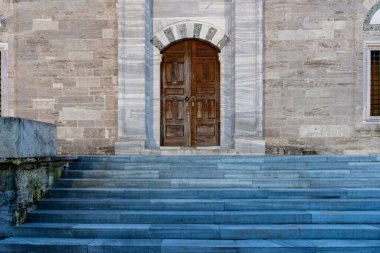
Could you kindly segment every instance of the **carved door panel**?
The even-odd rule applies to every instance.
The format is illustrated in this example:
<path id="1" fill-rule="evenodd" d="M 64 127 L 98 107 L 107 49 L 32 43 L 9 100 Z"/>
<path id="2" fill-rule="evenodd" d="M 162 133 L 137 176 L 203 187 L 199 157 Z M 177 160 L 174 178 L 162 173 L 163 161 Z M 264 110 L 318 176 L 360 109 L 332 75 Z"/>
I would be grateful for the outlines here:
<path id="1" fill-rule="evenodd" d="M 187 101 L 190 96 L 190 92 L 189 57 L 189 42 L 187 41 L 176 44 L 167 49 L 164 54 L 161 66 L 161 145 L 166 146 L 189 146 L 191 145 L 189 137 L 190 135 L 190 119 L 189 106 Z"/>
<path id="2" fill-rule="evenodd" d="M 204 43 L 197 41 L 192 41 L 192 90 L 192 121 L 192 146 L 219 146 L 220 118 L 220 93 L 219 89 L 220 85 L 220 75 L 218 55 L 218 51 L 212 47 Z"/>
<path id="3" fill-rule="evenodd" d="M 171 46 L 163 52 L 163 58 L 161 66 L 161 146 L 180 146 L 184 147 L 197 146 L 219 146 L 220 101 L 219 100 L 219 72 L 218 51 L 212 47 L 204 43 L 197 41 L 185 40 Z"/>

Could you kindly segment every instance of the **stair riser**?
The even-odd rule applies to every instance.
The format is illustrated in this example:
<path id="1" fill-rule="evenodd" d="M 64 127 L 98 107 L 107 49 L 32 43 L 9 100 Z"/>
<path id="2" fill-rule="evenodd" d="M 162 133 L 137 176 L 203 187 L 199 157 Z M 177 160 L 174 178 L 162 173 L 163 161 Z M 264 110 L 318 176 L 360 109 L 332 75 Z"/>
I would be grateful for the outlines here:
<path id="1" fill-rule="evenodd" d="M 65 253 L 165 253 L 165 252 L 169 253 L 170 247 L 168 247 L 168 250 L 161 250 L 161 246 L 130 246 L 128 245 L 118 246 L 116 242 L 116 245 L 109 245 L 105 246 L 97 245 L 58 245 L 60 246 L 52 245 L 5 245 L 0 248 L 0 253 L 50 253 L 54 252 Z M 205 248 L 200 248 L 201 251 L 197 252 L 212 252 Z M 91 244 L 91 242 L 88 243 Z"/>
<path id="2" fill-rule="evenodd" d="M 110 241 L 98 239 L 97 240 L 87 239 L 82 239 L 76 244 L 59 245 L 51 244 L 45 245 L 45 241 L 40 244 L 33 244 L 29 245 L 4 243 L 0 248 L 0 253 L 18 253 L 22 252 L 35 253 L 49 253 L 53 252 L 66 253 L 103 253 L 107 252 L 118 253 L 328 253 L 375 253 L 380 251 L 380 246 L 364 245 L 352 245 L 353 243 L 345 243 L 342 241 L 337 242 L 335 246 L 330 246 L 324 241 L 316 241 L 313 243 L 303 243 L 296 246 L 291 246 L 296 243 L 293 241 L 288 242 L 282 240 L 270 241 L 222 241 L 218 243 L 207 241 L 203 243 L 199 241 L 165 240 L 150 240 L 144 243 L 137 240 L 128 240 L 128 242 L 117 240 Z M 311 246 L 316 243 L 318 247 Z M 363 243 L 363 241 L 358 242 Z"/>
<path id="3" fill-rule="evenodd" d="M 131 238 L 138 239 L 208 239 L 213 240 L 217 239 L 230 240 L 259 239 L 325 239 L 350 239 L 375 240 L 380 237 L 380 230 L 375 228 L 373 229 L 335 229 L 331 228 L 321 229 L 302 229 L 295 227 L 294 229 L 284 228 L 273 228 L 231 229 L 215 226 L 215 228 L 193 229 L 195 228 L 181 228 L 175 229 L 152 225 L 152 226 L 141 225 L 141 228 L 133 228 L 129 229 L 125 228 L 43 228 L 17 228 L 14 232 L 14 236 L 31 237 L 47 237 L 70 238 L 96 238 L 119 239 L 127 239 Z"/>
<path id="4" fill-rule="evenodd" d="M 42 201 L 38 204 L 40 209 L 63 210 L 71 210 L 75 209 L 82 210 L 124 210 L 173 211 L 248 211 L 279 210 L 300 211 L 309 210 L 342 211 L 346 210 L 357 211 L 363 211 L 380 210 L 380 201 L 369 201 L 365 200 L 361 201 L 328 201 L 294 201 L 236 201 L 209 201 L 211 202 L 193 201 L 182 202 L 172 201 L 169 202 L 165 201 L 135 201 L 131 202 L 127 201 L 95 201 L 89 202 L 85 200 L 81 201 L 68 201 L 62 200 L 60 201 Z"/>
<path id="5" fill-rule="evenodd" d="M 252 171 L 250 172 L 259 171 L 283 171 L 292 170 L 296 171 L 317 170 L 325 171 L 340 170 L 367 170 L 380 171 L 380 166 L 378 162 L 374 163 L 349 162 L 327 163 L 273 163 L 269 162 L 263 163 L 225 163 L 209 161 L 198 161 L 200 162 L 184 163 L 132 163 L 112 162 L 106 163 L 78 162 L 70 163 L 69 168 L 71 170 L 164 170 L 186 170 L 190 171 L 193 169 L 204 169 L 233 170 Z"/>
<path id="6" fill-rule="evenodd" d="M 150 170 L 90 170 L 68 170 L 63 173 L 63 178 L 80 179 L 86 178 L 91 179 L 186 179 L 190 178 L 199 179 L 283 179 L 327 179 L 336 178 L 340 179 L 344 178 L 348 179 L 367 178 L 367 179 L 380 178 L 380 171 L 372 171 L 344 170 L 322 171 L 318 170 L 312 171 L 306 171 L 302 172 L 298 171 L 253 171 L 255 172 L 248 171 L 230 170 L 226 171 L 218 170 L 208 170 L 208 169 L 192 171 L 181 171 L 172 169 L 168 170 L 154 170 L 150 169 Z"/>
<path id="7" fill-rule="evenodd" d="M 218 189 L 214 191 L 207 190 L 207 191 L 188 189 L 175 189 L 167 190 L 165 189 L 161 190 L 133 189 L 135 190 L 128 189 L 117 191 L 108 190 L 98 191 L 88 191 L 79 189 L 67 190 L 58 190 L 53 188 L 48 193 L 50 198 L 84 198 L 88 199 L 99 198 L 112 198 L 135 199 L 219 199 L 224 198 L 229 199 L 238 198 L 247 199 L 268 198 L 268 193 L 263 190 L 224 190 Z M 322 194 L 322 196 L 337 196 L 338 193 L 331 192 L 331 193 Z M 342 192 L 341 195 L 346 196 L 345 192 Z M 314 194 L 320 196 L 318 192 Z M 380 191 L 378 195 L 380 199 Z M 275 192 L 273 196 L 277 195 Z"/>
<path id="8" fill-rule="evenodd" d="M 281 179 L 275 180 L 268 180 L 226 179 L 155 179 L 103 179 L 61 179 L 56 182 L 57 187 L 93 188 L 171 188 L 226 188 L 230 187 L 241 188 L 261 188 L 268 189 L 291 188 L 356 188 L 376 188 L 380 187 L 380 180 L 376 179 L 337 179 L 291 180 L 285 180 Z"/>
<path id="9" fill-rule="evenodd" d="M 101 198 L 143 199 L 280 199 L 284 198 L 291 199 L 302 199 L 306 198 L 311 199 L 320 199 L 333 198 L 337 199 L 356 198 L 380 198 L 380 189 L 351 189 L 347 190 L 343 189 L 335 189 L 331 190 L 327 189 L 287 189 L 276 190 L 242 189 L 230 189 L 226 190 L 220 189 L 209 189 L 205 190 L 199 189 L 156 189 L 152 190 L 146 189 L 109 189 L 97 190 L 74 188 L 76 189 L 57 189 L 51 188 L 48 193 L 50 198 L 84 198 L 88 199 Z"/>
<path id="10" fill-rule="evenodd" d="M 186 169 L 191 170 L 192 168 L 207 169 L 218 169 L 218 166 L 216 162 L 212 162 L 208 161 L 209 162 L 189 163 L 114 163 L 110 162 L 110 163 L 69 163 L 69 169 L 72 170 L 119 170 L 133 169 L 138 170 L 154 169 L 158 170 L 177 169 L 181 169 L 185 170 Z"/>
<path id="11" fill-rule="evenodd" d="M 97 163 L 106 162 L 112 162 L 135 163 L 179 163 L 177 162 L 184 163 L 214 163 L 222 160 L 222 158 L 227 158 L 227 162 L 231 157 L 234 162 L 241 157 L 237 157 L 214 155 L 209 156 L 205 155 L 188 155 L 180 156 L 182 155 L 164 156 L 151 156 L 147 155 L 145 156 L 107 156 L 82 156 L 78 157 L 77 162 L 99 162 Z M 248 161 L 262 161 L 265 159 L 262 157 L 251 157 L 247 156 Z M 369 158 L 363 157 L 366 159 L 359 159 L 361 158 L 356 159 L 358 162 Z"/>
<path id="12" fill-rule="evenodd" d="M 375 253 L 380 251 L 380 247 L 332 247 L 295 247 L 285 246 L 280 247 L 278 246 L 270 248 L 269 246 L 265 247 L 251 247 L 247 246 L 237 247 L 227 247 L 219 246 L 221 247 L 193 246 L 172 246 L 174 247 L 166 246 L 130 246 L 126 245 L 120 246 L 115 245 L 111 246 L 74 246 L 70 245 L 64 246 L 39 246 L 7 245 L 0 249 L 0 253 L 18 253 L 22 252 L 35 253 L 49 253 L 53 252 L 66 253 L 103 253 L 107 252 L 118 253 L 192 253 L 268 253 L 341 253 Z"/>
<path id="13" fill-rule="evenodd" d="M 28 221 L 42 223 L 78 223 L 89 224 L 93 223 L 100 224 L 183 224 L 269 224 L 378 224 L 380 219 L 380 214 L 376 215 L 358 215 L 348 214 L 344 215 L 336 214 L 287 214 L 226 214 L 186 214 L 182 213 L 176 214 L 90 214 L 92 213 L 84 214 L 45 214 L 30 213 L 28 216 Z"/>
<path id="14" fill-rule="evenodd" d="M 184 179 L 188 178 L 205 179 L 221 179 L 228 178 L 228 173 L 227 175 L 222 171 L 205 169 L 205 170 L 183 172 L 174 170 L 163 171 L 155 170 L 143 170 L 110 171 L 105 170 L 101 171 L 68 171 L 63 174 L 64 177 L 69 178 L 79 178 L 100 179 L 104 178 L 115 179 L 156 179 L 175 179 L 179 178 Z M 242 174 L 240 178 L 245 178 Z M 284 176 L 286 178 L 285 173 Z M 288 178 L 290 178 L 288 174 Z"/>
<path id="15" fill-rule="evenodd" d="M 147 155 L 148 156 L 85 156 L 81 156 L 76 159 L 80 162 L 133 162 L 137 163 L 152 162 L 156 163 L 159 162 L 194 162 L 198 161 L 203 162 L 218 161 L 226 163 L 235 163 L 258 162 L 287 163 L 310 163 L 333 162 L 376 162 L 380 160 L 378 155 L 343 156 L 326 156 L 322 155 L 316 156 L 255 156 L 247 156 L 241 155 L 237 156 L 219 155 L 193 155 L 189 156 L 185 155 L 171 156 L 151 156 Z"/>
<path id="16" fill-rule="evenodd" d="M 1 253 L 50 253 L 54 252 L 65 253 L 89 253 L 92 251 L 88 251 L 88 246 L 86 245 L 61 245 L 57 246 L 53 245 L 23 245 L 12 244 L 8 245 L 1 245 L 0 252 Z M 93 253 L 98 252 L 97 249 L 93 248 Z M 126 253 L 128 252 L 127 250 Z"/>
<path id="17" fill-rule="evenodd" d="M 58 215 L 54 214 L 52 215 L 28 214 L 28 220 L 30 221 L 42 223 L 47 222 L 54 222 L 62 223 L 66 222 L 71 223 L 76 223 L 89 224 L 93 223 L 100 224 L 214 224 L 214 215 L 180 215 L 182 214 L 174 215 L 138 215 L 114 214 L 104 215 L 105 214 L 96 215 L 92 214 L 86 215 L 87 214 L 81 215 L 76 214 L 72 215 Z"/>

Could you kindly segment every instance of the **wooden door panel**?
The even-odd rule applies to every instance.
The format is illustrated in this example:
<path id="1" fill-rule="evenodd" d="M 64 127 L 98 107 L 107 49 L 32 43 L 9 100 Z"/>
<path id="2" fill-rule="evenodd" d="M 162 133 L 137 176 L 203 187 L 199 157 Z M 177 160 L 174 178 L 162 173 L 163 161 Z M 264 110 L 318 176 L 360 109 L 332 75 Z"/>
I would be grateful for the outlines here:
<path id="1" fill-rule="evenodd" d="M 161 145 L 166 146 L 219 146 L 220 118 L 220 86 L 218 52 L 215 48 L 197 40 L 186 40 L 171 46 L 163 52 L 163 61 L 161 67 L 161 107 Z"/>
<path id="2" fill-rule="evenodd" d="M 199 119 L 203 119 L 203 104 L 202 102 L 204 101 L 200 100 L 197 100 L 196 103 L 195 107 L 196 113 L 196 118 Z"/>
<path id="3" fill-rule="evenodd" d="M 220 133 L 220 91 L 218 51 L 212 47 L 201 42 L 193 41 L 192 44 L 192 71 L 193 75 L 192 82 L 192 96 L 195 97 L 195 106 L 192 106 L 192 146 L 219 146 L 220 144 L 219 137 Z"/>
<path id="4" fill-rule="evenodd" d="M 190 84 L 188 76 L 189 63 L 188 60 L 188 42 L 184 42 L 171 46 L 163 55 L 163 61 L 161 69 L 162 73 L 161 90 L 161 145 L 166 146 L 188 146 L 189 144 L 189 120 L 189 109 L 187 105 L 186 98 L 189 94 Z"/>
<path id="5" fill-rule="evenodd" d="M 167 96 L 174 95 L 184 95 L 185 93 L 184 88 L 165 88 L 165 89 L 164 93 L 165 92 Z"/>
<path id="6" fill-rule="evenodd" d="M 214 61 L 201 61 L 200 59 L 200 61 L 196 63 L 196 81 L 198 82 L 205 83 L 209 83 L 209 84 L 214 86 L 215 85 L 216 77 L 216 62 Z"/>
<path id="7" fill-rule="evenodd" d="M 182 125 L 167 125 L 166 128 L 166 136 L 169 137 L 184 137 L 184 126 Z"/>
<path id="8" fill-rule="evenodd" d="M 216 101 L 214 100 L 209 100 L 208 103 L 208 111 L 207 109 L 208 114 L 208 118 L 211 119 L 215 119 L 216 117 L 216 105 L 215 107 Z"/>
<path id="9" fill-rule="evenodd" d="M 165 103 L 165 120 L 172 120 L 173 118 L 173 101 L 166 100 Z"/>
<path id="10" fill-rule="evenodd" d="M 209 136 L 211 137 L 215 135 L 215 125 L 213 124 L 197 124 L 197 129 L 196 129 L 198 138 L 199 137 L 202 136 Z"/>

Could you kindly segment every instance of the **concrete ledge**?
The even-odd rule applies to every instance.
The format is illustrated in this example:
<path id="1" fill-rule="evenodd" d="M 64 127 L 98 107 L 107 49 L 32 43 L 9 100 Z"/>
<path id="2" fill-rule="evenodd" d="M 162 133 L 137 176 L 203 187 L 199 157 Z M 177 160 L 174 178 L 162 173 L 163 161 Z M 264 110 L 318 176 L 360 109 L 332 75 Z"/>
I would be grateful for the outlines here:
<path id="1" fill-rule="evenodd" d="M 11 117 L 0 117 L 0 158 L 15 158 L 40 157 L 55 156 L 57 148 L 56 139 L 57 135 L 56 126 L 52 124 L 37 121 Z"/>

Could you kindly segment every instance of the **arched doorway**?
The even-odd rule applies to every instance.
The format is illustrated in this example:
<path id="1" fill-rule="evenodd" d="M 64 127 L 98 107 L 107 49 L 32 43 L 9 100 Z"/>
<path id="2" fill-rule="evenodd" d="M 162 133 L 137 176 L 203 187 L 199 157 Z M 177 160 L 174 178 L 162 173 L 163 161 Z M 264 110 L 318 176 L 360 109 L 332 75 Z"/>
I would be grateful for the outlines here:
<path id="1" fill-rule="evenodd" d="M 180 41 L 169 46 L 162 51 L 161 76 L 161 146 L 192 147 L 220 146 L 220 65 L 218 57 L 219 49 L 205 42 L 199 40 L 192 39 Z"/>

